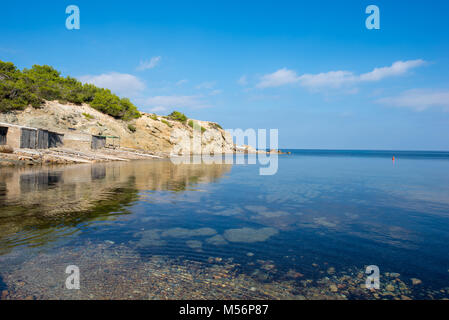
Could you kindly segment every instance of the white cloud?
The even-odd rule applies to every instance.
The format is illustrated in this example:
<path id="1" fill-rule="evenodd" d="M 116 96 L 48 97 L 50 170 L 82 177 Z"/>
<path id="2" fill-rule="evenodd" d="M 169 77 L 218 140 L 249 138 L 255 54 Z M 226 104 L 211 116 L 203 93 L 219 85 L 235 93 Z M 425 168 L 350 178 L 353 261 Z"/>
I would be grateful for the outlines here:
<path id="1" fill-rule="evenodd" d="M 148 98 L 142 101 L 142 103 L 144 106 L 156 108 L 156 107 L 160 108 L 164 107 L 165 108 L 184 108 L 182 107 L 191 108 L 203 108 L 210 107 L 210 105 L 203 101 L 201 95 L 183 96 L 174 95 L 172 96 L 156 96 Z"/>
<path id="2" fill-rule="evenodd" d="M 82 76 L 78 78 L 81 82 L 93 84 L 98 87 L 109 89 L 114 93 L 123 96 L 131 96 L 136 94 L 145 89 L 145 84 L 138 78 L 132 75 L 128 74 L 124 74 L 113 72 L 110 73 L 97 75 L 88 75 Z"/>
<path id="3" fill-rule="evenodd" d="M 248 84 L 247 77 L 248 76 L 245 75 L 241 76 L 237 82 L 239 85 L 244 86 Z"/>
<path id="4" fill-rule="evenodd" d="M 257 86 L 259 88 L 277 87 L 297 83 L 301 86 L 314 90 L 317 90 L 323 88 L 338 88 L 347 85 L 352 85 L 364 82 L 370 82 L 379 81 L 386 78 L 405 74 L 412 69 L 424 65 L 426 61 L 419 59 L 418 60 L 400 61 L 394 62 L 391 66 L 379 68 L 376 68 L 370 72 L 358 75 L 357 75 L 350 71 L 339 70 L 316 74 L 305 74 L 298 76 L 295 71 L 284 68 L 273 73 L 262 76 L 260 81 Z"/>
<path id="5" fill-rule="evenodd" d="M 184 79 L 180 80 L 177 82 L 176 83 L 177 87 L 178 86 L 182 85 L 188 82 L 188 80 L 187 79 Z"/>
<path id="6" fill-rule="evenodd" d="M 354 95 L 358 93 L 359 93 L 360 89 L 359 91 L 359 88 L 355 87 L 353 88 L 351 88 L 345 91 L 346 94 L 350 95 Z"/>
<path id="7" fill-rule="evenodd" d="M 443 110 L 449 111 L 449 89 L 443 90 L 414 89 L 403 92 L 399 95 L 395 97 L 390 97 L 379 99 L 378 98 L 377 102 L 382 104 L 397 107 L 401 107 L 410 108 L 416 111 L 423 111 L 429 108 L 434 107 L 438 107 L 443 108 Z"/>
<path id="8" fill-rule="evenodd" d="M 261 81 L 256 86 L 260 88 L 277 87 L 298 82 L 299 81 L 299 77 L 297 75 L 295 71 L 289 70 L 285 68 L 283 68 L 273 73 L 262 76 Z"/>
<path id="9" fill-rule="evenodd" d="M 261 94 L 257 94 L 255 95 L 251 95 L 248 97 L 248 101 L 262 101 L 273 100 L 277 100 L 281 98 L 281 96 L 279 95 L 269 95 Z"/>
<path id="10" fill-rule="evenodd" d="M 222 93 L 223 91 L 224 90 L 217 89 L 212 91 L 209 93 L 209 95 L 214 96 Z"/>
<path id="11" fill-rule="evenodd" d="M 160 107 L 155 107 L 151 109 L 150 110 L 150 111 L 155 113 L 160 112 L 166 112 L 167 110 L 167 108 L 166 107 L 158 106 Z"/>
<path id="12" fill-rule="evenodd" d="M 352 72 L 346 71 L 329 71 L 331 72 L 316 74 L 305 74 L 299 77 L 298 80 L 302 86 L 312 88 L 329 87 L 336 88 L 340 87 L 345 84 L 357 82 L 357 78 Z"/>
<path id="13" fill-rule="evenodd" d="M 426 62 L 420 59 L 416 59 L 418 60 L 400 61 L 395 62 L 389 67 L 375 68 L 373 71 L 360 75 L 360 81 L 378 81 L 384 78 L 394 76 L 402 75 L 414 68 L 424 65 Z"/>
<path id="14" fill-rule="evenodd" d="M 215 87 L 216 83 L 215 81 L 211 81 L 207 82 L 204 82 L 196 86 L 196 89 L 213 89 Z"/>
<path id="15" fill-rule="evenodd" d="M 153 57 L 148 61 L 141 61 L 140 64 L 137 68 L 138 71 L 144 71 L 150 69 L 151 69 L 157 66 L 161 60 L 161 57 L 159 56 L 155 57 Z"/>

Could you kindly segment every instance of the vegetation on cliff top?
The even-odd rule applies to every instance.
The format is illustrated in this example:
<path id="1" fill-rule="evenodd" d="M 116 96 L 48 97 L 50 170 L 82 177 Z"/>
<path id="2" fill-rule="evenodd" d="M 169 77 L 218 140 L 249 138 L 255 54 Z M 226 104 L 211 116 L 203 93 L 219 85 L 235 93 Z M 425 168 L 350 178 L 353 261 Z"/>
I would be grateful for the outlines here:
<path id="1" fill-rule="evenodd" d="M 199 125 L 192 120 L 189 120 L 188 124 L 192 129 L 197 130 L 201 130 L 202 134 L 203 133 L 206 131 L 206 127 L 205 129 L 204 127 Z"/>
<path id="2" fill-rule="evenodd" d="M 183 123 L 185 123 L 187 120 L 188 119 L 186 115 L 182 113 L 177 111 L 173 111 L 169 116 L 168 114 L 168 118 L 172 120 L 179 121 Z"/>
<path id="3" fill-rule="evenodd" d="M 121 98 L 114 94 L 110 90 L 99 88 L 90 84 L 83 84 L 74 78 L 68 77 L 62 77 L 58 71 L 49 66 L 43 66 L 35 65 L 30 69 L 25 69 L 22 71 L 16 68 L 14 64 L 9 62 L 4 62 L 0 60 L 0 112 L 7 112 L 13 110 L 22 110 L 29 106 L 38 108 L 44 104 L 45 100 L 52 101 L 56 100 L 62 103 L 70 102 L 77 104 L 87 103 L 99 111 L 118 119 L 129 120 L 140 117 L 140 114 L 136 107 L 126 98 Z"/>

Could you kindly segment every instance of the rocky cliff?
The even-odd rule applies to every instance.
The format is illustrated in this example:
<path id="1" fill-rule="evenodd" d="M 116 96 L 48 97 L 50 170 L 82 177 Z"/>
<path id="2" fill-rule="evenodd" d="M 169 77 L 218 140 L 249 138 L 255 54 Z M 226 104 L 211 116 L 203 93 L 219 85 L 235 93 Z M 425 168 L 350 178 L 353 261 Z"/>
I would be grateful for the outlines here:
<path id="1" fill-rule="evenodd" d="M 214 154 L 236 152 L 231 135 L 222 129 L 215 123 L 190 119 L 184 122 L 171 120 L 165 117 L 145 113 L 138 119 L 126 122 L 102 113 L 85 104 L 81 105 L 63 104 L 57 102 L 47 101 L 43 107 L 38 109 L 30 107 L 22 111 L 15 111 L 0 114 L 0 122 L 4 122 L 38 128 L 43 128 L 58 132 L 65 133 L 71 131 L 107 136 L 118 136 L 122 147 L 144 150 L 149 152 L 171 154 L 197 154 L 201 153 Z M 192 138 L 201 136 L 201 142 L 192 143 Z M 190 126 L 195 122 L 201 130 L 195 130 Z"/>

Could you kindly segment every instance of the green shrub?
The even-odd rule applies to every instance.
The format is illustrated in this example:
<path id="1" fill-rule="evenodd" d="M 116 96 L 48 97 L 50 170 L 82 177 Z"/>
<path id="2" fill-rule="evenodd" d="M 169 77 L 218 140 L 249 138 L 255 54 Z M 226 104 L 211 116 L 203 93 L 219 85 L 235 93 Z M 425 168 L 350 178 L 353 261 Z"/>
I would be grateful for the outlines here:
<path id="1" fill-rule="evenodd" d="M 107 89 L 102 89 L 90 84 L 83 84 L 74 78 L 69 77 L 63 78 L 58 71 L 49 66 L 43 66 L 35 65 L 30 69 L 18 70 L 12 63 L 0 61 L 0 112 L 6 112 L 12 110 L 22 110 L 29 106 L 37 108 L 43 105 L 46 100 L 52 101 L 57 100 L 64 103 L 68 102 L 76 104 L 88 103 L 94 108 L 113 117 L 127 121 L 141 116 L 136 107 L 126 98 L 120 98 Z"/>
<path id="2" fill-rule="evenodd" d="M 182 122 L 185 123 L 187 121 L 187 117 L 183 113 L 176 111 L 175 111 L 168 115 L 168 117 L 169 119 Z"/>
<path id="3" fill-rule="evenodd" d="M 137 130 L 135 126 L 131 124 L 128 124 L 128 129 L 133 133 L 137 131 L 135 130 Z"/>
<path id="4" fill-rule="evenodd" d="M 193 120 L 189 120 L 188 124 L 191 128 L 195 128 L 194 127 L 195 124 Z M 200 129 L 203 134 L 207 129 L 202 126 L 201 125 Z"/>
<path id="5" fill-rule="evenodd" d="M 165 124 L 171 128 L 173 127 L 173 125 L 169 123 L 169 122 L 164 119 L 162 119 L 161 122 Z"/>
<path id="6" fill-rule="evenodd" d="M 151 114 L 150 117 L 151 119 L 157 121 L 158 119 L 158 118 L 155 114 Z"/>
<path id="7" fill-rule="evenodd" d="M 82 113 L 83 115 L 86 119 L 91 120 L 95 118 L 91 115 L 87 113 Z"/>
<path id="8" fill-rule="evenodd" d="M 133 119 L 136 119 L 141 117 L 140 113 L 137 109 L 131 102 L 128 98 L 122 98 L 120 101 L 121 106 L 123 110 L 122 111 L 123 115 L 119 118 L 121 118 L 126 121 Z"/>

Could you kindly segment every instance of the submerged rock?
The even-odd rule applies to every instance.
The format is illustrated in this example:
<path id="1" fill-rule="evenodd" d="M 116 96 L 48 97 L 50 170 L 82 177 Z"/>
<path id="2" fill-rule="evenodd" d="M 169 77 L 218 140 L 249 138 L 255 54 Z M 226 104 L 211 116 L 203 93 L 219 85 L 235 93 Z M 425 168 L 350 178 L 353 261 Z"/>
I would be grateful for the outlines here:
<path id="1" fill-rule="evenodd" d="M 202 243 L 201 241 L 193 240 L 188 240 L 190 241 L 186 241 L 186 245 L 191 248 L 197 250 L 201 250 L 202 248 Z"/>
<path id="2" fill-rule="evenodd" d="M 272 228 L 263 228 L 259 229 L 245 228 L 239 229 L 229 229 L 225 231 L 224 235 L 225 239 L 231 242 L 241 242 L 246 243 L 261 242 L 265 241 L 274 235 L 278 234 L 279 230 Z"/>
<path id="3" fill-rule="evenodd" d="M 243 213 L 243 210 L 237 207 L 235 208 L 231 208 L 219 211 L 215 211 L 211 212 L 213 215 L 222 216 L 232 216 L 237 215 Z"/>
<path id="4" fill-rule="evenodd" d="M 207 243 L 218 246 L 221 245 L 226 245 L 228 243 L 223 236 L 219 235 L 216 235 L 212 237 L 205 240 Z"/>
<path id="5" fill-rule="evenodd" d="M 393 278 L 397 278 L 401 276 L 400 275 L 399 273 L 393 273 L 395 272 L 389 274 L 389 276 Z"/>
<path id="6" fill-rule="evenodd" d="M 321 226 L 331 228 L 333 228 L 337 226 L 337 224 L 332 222 L 328 221 L 326 217 L 318 217 L 320 218 L 315 218 L 313 219 L 315 224 Z"/>
<path id="7" fill-rule="evenodd" d="M 9 294 L 7 290 L 3 290 L 1 294 L 1 296 L 0 300 L 6 300 L 8 296 L 8 294 Z"/>
<path id="8" fill-rule="evenodd" d="M 275 218 L 289 215 L 289 213 L 284 211 L 266 211 L 262 212 L 260 212 L 257 214 L 266 218 Z"/>
<path id="9" fill-rule="evenodd" d="M 262 212 L 268 211 L 268 208 L 264 206 L 260 206 L 248 205 L 249 206 L 245 206 L 244 208 L 249 211 L 257 213 Z"/>
<path id="10" fill-rule="evenodd" d="M 257 214 L 266 218 L 271 218 L 284 216 L 289 215 L 289 213 L 284 211 L 273 211 L 269 210 L 269 208 L 262 206 L 245 206 L 244 208 L 249 211 Z"/>
<path id="11" fill-rule="evenodd" d="M 393 292 L 395 289 L 396 288 L 392 285 L 390 284 L 386 286 L 386 290 L 390 292 Z"/>
<path id="12" fill-rule="evenodd" d="M 297 279 L 295 278 L 300 278 L 304 276 L 304 275 L 292 269 L 290 269 L 286 274 L 287 277 Z"/>
<path id="13" fill-rule="evenodd" d="M 267 281 L 269 278 L 269 274 L 258 269 L 256 269 L 252 274 L 252 276 L 256 278 L 257 280 L 262 281 Z"/>
<path id="14" fill-rule="evenodd" d="M 164 246 L 166 245 L 166 241 L 160 239 L 160 232 L 157 230 L 148 230 L 140 232 L 134 234 L 134 236 L 141 236 L 141 240 L 137 243 L 137 247 L 141 247 L 141 248 L 154 246 L 157 247 Z"/>
<path id="15" fill-rule="evenodd" d="M 198 236 L 211 236 L 217 233 L 215 229 L 209 228 L 192 229 L 178 228 L 172 228 L 174 229 L 169 229 L 165 231 L 161 234 L 163 238 L 164 237 L 183 238 L 188 238 Z"/>

